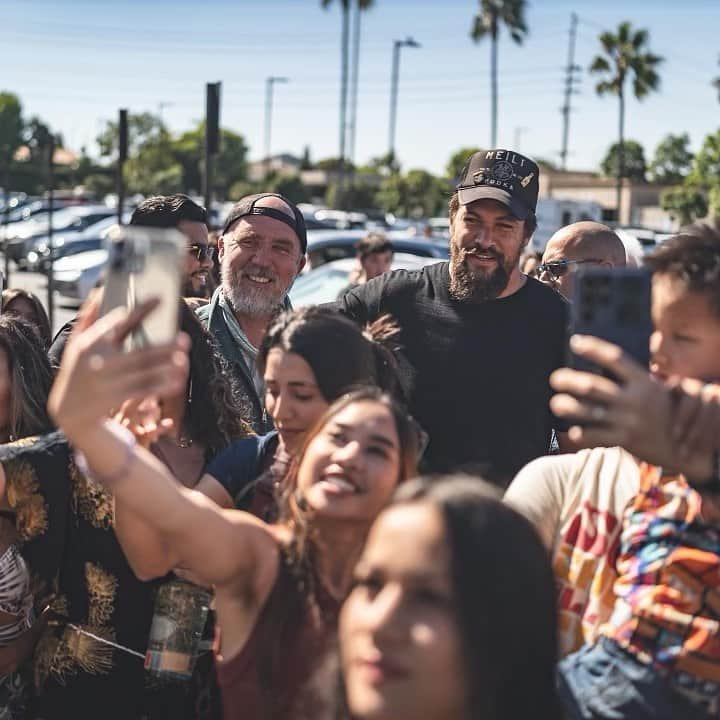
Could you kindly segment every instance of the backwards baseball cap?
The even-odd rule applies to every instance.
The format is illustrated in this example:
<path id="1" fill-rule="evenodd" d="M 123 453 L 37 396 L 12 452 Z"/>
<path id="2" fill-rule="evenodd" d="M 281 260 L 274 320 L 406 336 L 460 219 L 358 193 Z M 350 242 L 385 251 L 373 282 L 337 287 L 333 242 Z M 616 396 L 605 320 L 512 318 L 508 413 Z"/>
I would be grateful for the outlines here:
<path id="1" fill-rule="evenodd" d="M 505 204 L 517 219 L 524 220 L 531 214 L 535 214 L 539 189 L 539 167 L 533 160 L 511 150 L 496 149 L 476 152 L 470 157 L 461 174 L 459 183 L 456 187 L 460 204 L 466 205 L 479 199 L 493 199 Z"/>
<path id="2" fill-rule="evenodd" d="M 304 218 L 301 212 L 294 203 L 278 193 L 261 193 L 246 196 L 240 199 L 233 207 L 225 222 L 222 233 L 224 235 L 234 223 L 246 216 L 267 216 L 282 222 L 294 230 L 299 240 L 302 253 L 307 251 L 307 233 Z M 274 207 L 257 206 L 258 201 L 268 197 L 273 197 L 281 199 L 293 214 L 292 216 Z"/>

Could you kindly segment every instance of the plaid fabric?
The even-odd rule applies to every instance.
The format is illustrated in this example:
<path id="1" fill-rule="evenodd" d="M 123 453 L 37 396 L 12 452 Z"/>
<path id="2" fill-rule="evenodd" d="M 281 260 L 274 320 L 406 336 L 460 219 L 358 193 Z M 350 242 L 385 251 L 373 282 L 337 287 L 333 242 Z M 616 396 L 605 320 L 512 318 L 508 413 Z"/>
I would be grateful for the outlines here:
<path id="1" fill-rule="evenodd" d="M 641 469 L 640 491 L 625 517 L 620 556 L 617 563 L 618 577 L 615 587 L 617 602 L 612 618 L 602 629 L 602 633 L 613 640 L 643 663 L 670 677 L 674 683 L 694 688 L 700 680 L 703 691 L 720 696 L 720 525 L 710 523 L 703 515 L 703 498 L 680 476 L 663 475 L 661 468 L 643 465 Z"/>

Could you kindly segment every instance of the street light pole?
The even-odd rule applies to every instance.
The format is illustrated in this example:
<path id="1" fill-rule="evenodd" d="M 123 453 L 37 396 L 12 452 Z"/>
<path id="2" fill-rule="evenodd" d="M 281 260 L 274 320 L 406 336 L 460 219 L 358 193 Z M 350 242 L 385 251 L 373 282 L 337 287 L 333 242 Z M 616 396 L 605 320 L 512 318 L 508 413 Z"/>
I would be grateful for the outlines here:
<path id="1" fill-rule="evenodd" d="M 270 163 L 271 141 L 272 125 L 273 95 L 274 85 L 277 83 L 285 83 L 289 82 L 288 78 L 284 77 L 271 76 L 266 79 L 265 125 L 264 149 L 265 153 L 265 180 L 270 175 Z"/>
<path id="2" fill-rule="evenodd" d="M 397 113 L 400 51 L 402 47 L 409 47 L 418 48 L 422 46 L 409 36 L 404 40 L 395 40 L 393 43 L 393 51 L 391 75 L 391 86 L 390 101 L 389 124 L 388 158 L 392 167 L 395 162 L 395 140 Z"/>

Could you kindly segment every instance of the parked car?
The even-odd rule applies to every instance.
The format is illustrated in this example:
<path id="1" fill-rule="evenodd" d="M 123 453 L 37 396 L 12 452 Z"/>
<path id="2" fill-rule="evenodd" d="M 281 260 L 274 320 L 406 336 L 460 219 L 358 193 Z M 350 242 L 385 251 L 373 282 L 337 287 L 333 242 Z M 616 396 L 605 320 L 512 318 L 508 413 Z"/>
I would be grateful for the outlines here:
<path id="1" fill-rule="evenodd" d="M 99 248 L 109 231 L 117 225 L 117 215 L 111 215 L 93 224 L 82 230 L 74 231 L 63 231 L 53 235 L 52 244 L 55 249 L 63 249 L 60 253 L 56 254 L 56 258 L 71 254 L 75 254 L 84 251 L 78 248 L 85 246 L 87 250 Z M 47 235 L 35 238 L 28 244 L 29 249 L 25 257 L 15 261 L 19 269 L 25 269 L 32 271 L 40 269 L 38 264 L 47 264 L 50 252 L 50 241 Z M 131 214 L 127 212 L 123 219 L 125 223 L 129 222 Z M 77 247 L 74 243 L 80 243 Z"/>
<path id="2" fill-rule="evenodd" d="M 47 235 L 49 227 L 48 215 L 44 215 L 27 221 L 18 223 L 8 228 L 8 243 L 6 251 L 10 259 L 14 261 L 21 270 L 28 253 L 32 250 L 35 239 Z M 94 205 L 92 206 L 72 206 L 53 212 L 53 233 L 79 232 L 106 218 L 113 217 L 116 211 L 106 206 Z"/>
<path id="3" fill-rule="evenodd" d="M 99 280 L 107 260 L 107 250 L 103 249 L 89 251 L 59 259 L 54 265 L 54 288 L 63 300 L 78 304 L 82 303 Z"/>
<path id="4" fill-rule="evenodd" d="M 302 275 L 296 280 L 289 294 L 293 307 L 301 307 L 320 304 L 335 301 L 343 290 L 350 286 L 350 274 L 357 269 L 357 261 L 353 258 L 344 258 L 329 262 Z M 410 254 L 395 252 L 393 259 L 392 270 L 403 269 L 414 270 L 439 261 L 438 258 L 426 257 Z"/>
<path id="5" fill-rule="evenodd" d="M 355 244 L 368 233 L 364 230 L 355 230 L 337 231 L 319 230 L 317 231 L 308 231 L 308 269 L 317 267 L 331 261 L 355 256 Z M 435 242 L 420 238 L 410 238 L 390 231 L 387 235 L 392 242 L 396 252 L 409 254 L 443 261 L 449 257 L 449 247 L 447 242 Z"/>

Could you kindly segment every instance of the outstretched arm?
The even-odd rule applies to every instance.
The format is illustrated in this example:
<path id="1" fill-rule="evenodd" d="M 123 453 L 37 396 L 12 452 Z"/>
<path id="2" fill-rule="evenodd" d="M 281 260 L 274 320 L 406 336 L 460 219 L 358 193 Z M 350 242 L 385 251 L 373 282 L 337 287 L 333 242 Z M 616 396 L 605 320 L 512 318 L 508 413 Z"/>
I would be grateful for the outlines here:
<path id="1" fill-rule="evenodd" d="M 94 323 L 91 313 L 82 319 L 69 343 L 49 399 L 50 412 L 75 448 L 84 454 L 91 475 L 111 490 L 121 505 L 157 531 L 179 562 L 209 584 L 239 583 L 243 590 L 253 593 L 258 578 L 264 575 L 267 565 L 276 566 L 278 545 L 267 526 L 248 514 L 221 509 L 206 497 L 179 486 L 165 466 L 147 451 L 135 445 L 133 435 L 107 418 L 110 408 L 119 407 L 128 400 L 150 396 L 172 396 L 183 388 L 187 371 L 187 339 L 179 338 L 175 343 L 122 353 L 123 339 L 155 306 L 147 302 L 129 313 L 120 309 Z M 218 548 L 238 548 L 237 552 L 218 552 Z"/>

